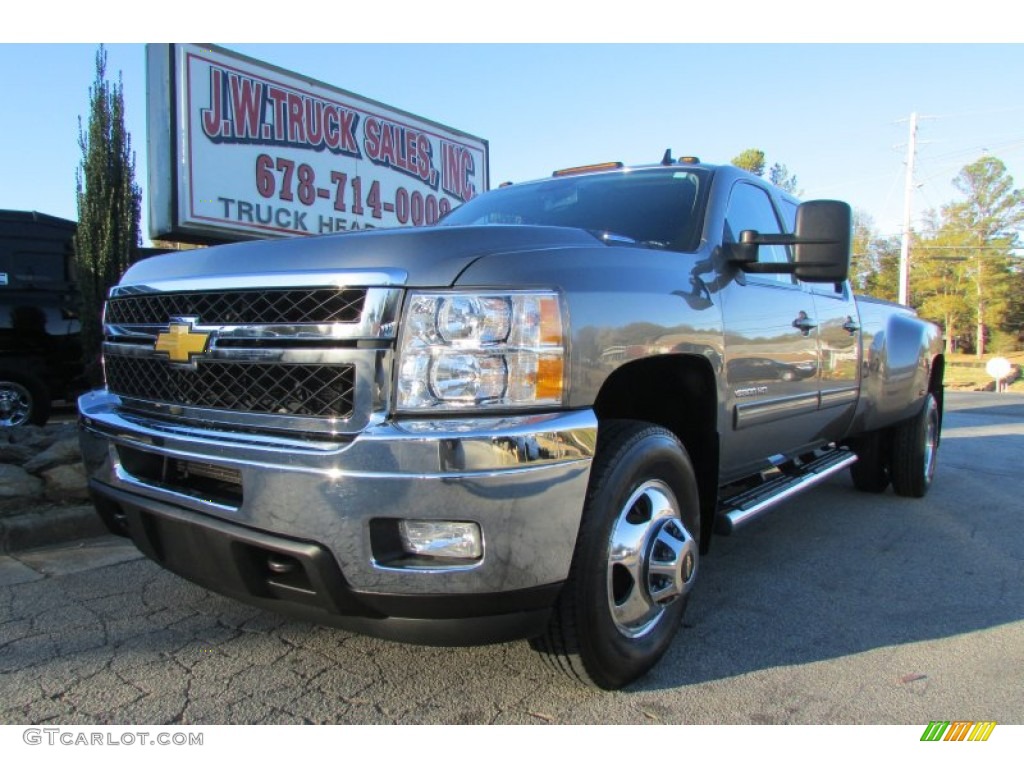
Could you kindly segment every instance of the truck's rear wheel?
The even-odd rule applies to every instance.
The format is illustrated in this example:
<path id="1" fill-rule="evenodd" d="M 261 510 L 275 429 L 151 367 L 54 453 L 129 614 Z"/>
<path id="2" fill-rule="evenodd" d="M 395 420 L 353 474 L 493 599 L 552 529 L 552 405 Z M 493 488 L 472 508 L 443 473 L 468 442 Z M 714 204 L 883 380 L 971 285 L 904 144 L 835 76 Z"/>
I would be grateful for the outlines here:
<path id="1" fill-rule="evenodd" d="M 914 417 L 893 427 L 891 450 L 890 469 L 893 488 L 897 495 L 912 497 L 923 497 L 927 492 L 933 479 L 940 436 L 940 421 L 938 405 L 933 393 L 928 393 L 918 414 Z"/>
<path id="2" fill-rule="evenodd" d="M 584 683 L 607 689 L 618 689 L 645 674 L 664 654 L 678 630 L 697 571 L 699 531 L 697 483 L 688 455 L 678 440 L 670 431 L 645 422 L 615 421 L 602 424 L 579 536 L 569 575 L 546 633 L 531 643 L 556 667 Z"/>
<path id="3" fill-rule="evenodd" d="M 851 446 L 859 458 L 850 468 L 851 477 L 856 488 L 862 491 L 880 494 L 886 490 L 890 482 L 888 433 L 883 430 L 876 430 L 859 437 Z"/>

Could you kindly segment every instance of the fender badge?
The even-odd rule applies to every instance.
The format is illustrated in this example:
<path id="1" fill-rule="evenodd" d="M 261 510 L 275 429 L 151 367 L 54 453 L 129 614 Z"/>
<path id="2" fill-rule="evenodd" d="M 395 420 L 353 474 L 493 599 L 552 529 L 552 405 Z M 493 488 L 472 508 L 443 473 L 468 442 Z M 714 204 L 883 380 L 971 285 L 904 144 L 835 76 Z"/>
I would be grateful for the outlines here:
<path id="1" fill-rule="evenodd" d="M 769 391 L 767 386 L 755 386 L 751 387 L 743 388 L 735 390 L 734 395 L 738 398 L 766 395 Z"/>
<path id="2" fill-rule="evenodd" d="M 170 323 L 168 331 L 158 334 L 154 351 L 167 354 L 170 361 L 187 363 L 191 361 L 192 356 L 202 354 L 206 350 L 211 333 L 193 332 L 191 323 Z"/>

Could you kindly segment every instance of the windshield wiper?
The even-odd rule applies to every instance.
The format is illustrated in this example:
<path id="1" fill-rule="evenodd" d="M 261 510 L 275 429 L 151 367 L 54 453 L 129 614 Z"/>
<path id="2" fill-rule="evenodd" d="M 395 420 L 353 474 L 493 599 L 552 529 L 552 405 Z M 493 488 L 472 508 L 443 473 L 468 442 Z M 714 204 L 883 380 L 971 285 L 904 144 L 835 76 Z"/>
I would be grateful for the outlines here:
<path id="1" fill-rule="evenodd" d="M 630 237 L 617 233 L 606 230 L 598 230 L 588 229 L 587 231 L 595 237 L 608 245 L 636 245 L 637 241 Z"/>
<path id="2" fill-rule="evenodd" d="M 666 249 L 670 246 L 666 243 L 654 240 L 640 241 L 628 236 L 606 230 L 599 230 L 590 229 L 585 230 L 601 241 L 608 245 L 621 245 L 635 246 L 659 249 Z"/>

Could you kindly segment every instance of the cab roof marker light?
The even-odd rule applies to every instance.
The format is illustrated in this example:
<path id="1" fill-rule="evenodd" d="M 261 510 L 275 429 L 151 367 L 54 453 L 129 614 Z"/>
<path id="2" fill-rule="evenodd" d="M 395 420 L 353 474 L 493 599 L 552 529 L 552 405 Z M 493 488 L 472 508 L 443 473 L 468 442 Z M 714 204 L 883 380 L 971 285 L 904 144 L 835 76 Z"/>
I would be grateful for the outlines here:
<path id="1" fill-rule="evenodd" d="M 557 170 L 551 175 L 554 177 L 559 177 L 584 174 L 610 170 L 622 169 L 625 165 L 621 162 L 607 162 L 604 163 L 580 166 Z"/>

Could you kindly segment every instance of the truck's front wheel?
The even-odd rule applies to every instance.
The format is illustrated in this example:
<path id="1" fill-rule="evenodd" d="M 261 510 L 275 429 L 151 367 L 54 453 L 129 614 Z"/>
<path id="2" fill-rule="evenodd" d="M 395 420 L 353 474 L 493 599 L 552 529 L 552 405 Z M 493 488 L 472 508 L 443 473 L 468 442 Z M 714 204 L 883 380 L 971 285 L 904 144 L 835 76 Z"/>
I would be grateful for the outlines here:
<path id="1" fill-rule="evenodd" d="M 602 424 L 580 531 L 570 573 L 546 633 L 532 642 L 554 666 L 585 683 L 607 689 L 618 689 L 645 674 L 667 650 L 678 629 L 697 570 L 699 531 L 697 483 L 688 455 L 676 437 L 666 429 L 645 422 L 615 421 Z"/>

